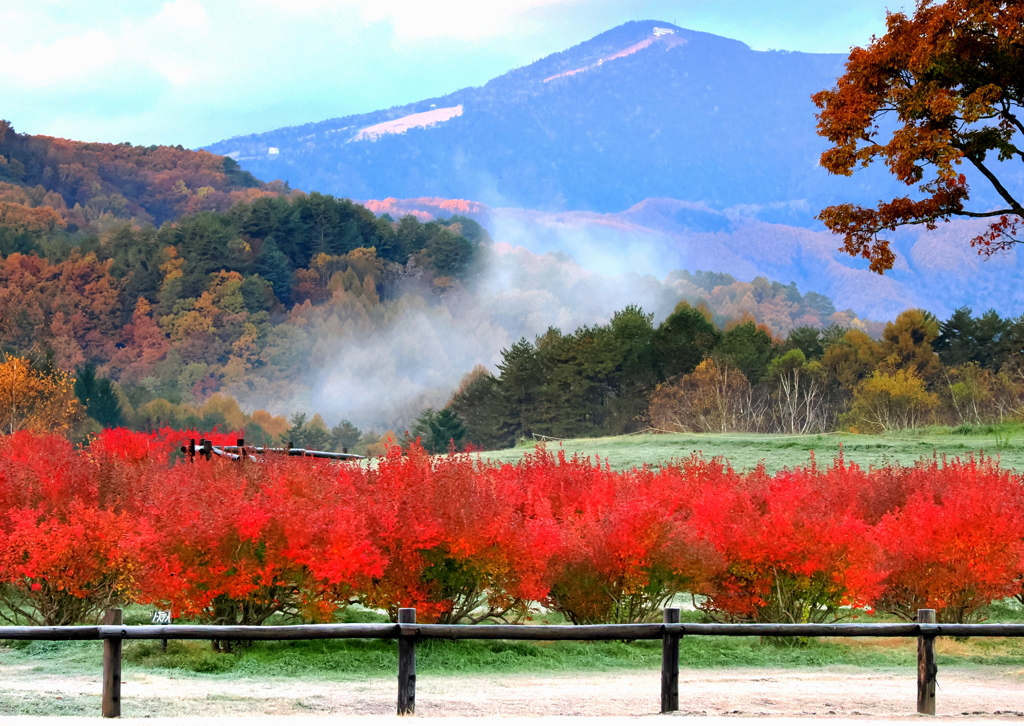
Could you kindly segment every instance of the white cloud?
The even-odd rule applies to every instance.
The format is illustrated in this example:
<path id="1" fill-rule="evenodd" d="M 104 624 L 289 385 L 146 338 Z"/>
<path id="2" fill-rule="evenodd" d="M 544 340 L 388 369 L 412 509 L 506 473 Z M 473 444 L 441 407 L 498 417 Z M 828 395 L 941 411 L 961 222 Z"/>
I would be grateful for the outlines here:
<path id="1" fill-rule="evenodd" d="M 5 80 L 23 88 L 44 87 L 95 80 L 96 75 L 120 61 L 122 56 L 116 44 L 104 31 L 97 30 L 61 38 L 49 43 L 39 42 L 19 52 L 13 52 L 9 49 L 0 49 L 0 63 L 4 68 Z"/>
<path id="2" fill-rule="evenodd" d="M 287 14 L 315 16 L 340 10 L 356 10 L 364 23 L 389 23 L 398 39 L 412 39 L 447 37 L 465 40 L 475 40 L 507 34 L 514 19 L 536 9 L 569 4 L 575 0 L 507 0 L 484 2 L 477 0 L 443 0 L 432 2 L 417 0 L 255 0 L 258 4 Z"/>
<path id="3" fill-rule="evenodd" d="M 209 62 L 212 51 L 217 52 L 206 40 L 209 28 L 209 19 L 202 5 L 194 0 L 174 0 L 164 3 L 153 16 L 97 24 L 104 28 L 84 28 L 79 24 L 62 22 L 58 7 L 42 5 L 31 8 L 21 7 L 0 20 L 15 38 L 32 38 L 32 43 L 18 47 L 16 41 L 0 46 L 0 62 L 6 70 L 0 86 L 9 84 L 22 89 L 52 89 L 62 87 L 72 91 L 84 84 L 89 87 L 121 85 L 123 93 L 134 91 L 121 83 L 126 76 L 136 76 L 142 68 L 154 71 L 177 87 L 198 81 L 203 62 Z"/>
<path id="4" fill-rule="evenodd" d="M 152 26 L 171 31 L 204 32 L 208 29 L 209 21 L 208 15 L 202 5 L 194 0 L 174 0 L 170 2 L 166 2 L 157 16 L 153 19 Z"/>

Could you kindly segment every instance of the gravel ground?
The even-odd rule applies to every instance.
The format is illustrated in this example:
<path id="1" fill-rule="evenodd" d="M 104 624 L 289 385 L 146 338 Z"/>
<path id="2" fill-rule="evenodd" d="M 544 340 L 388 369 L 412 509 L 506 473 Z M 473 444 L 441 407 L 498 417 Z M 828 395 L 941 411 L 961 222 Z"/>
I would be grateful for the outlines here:
<path id="1" fill-rule="evenodd" d="M 632 721 L 638 718 L 669 718 L 708 725 L 737 717 L 813 720 L 828 719 L 833 726 L 846 719 L 880 721 L 917 719 L 915 673 L 909 670 L 875 670 L 851 667 L 834 667 L 811 670 L 751 669 L 683 670 L 680 674 L 680 714 L 659 717 L 659 675 L 655 672 L 626 671 L 577 675 L 522 675 L 418 676 L 417 714 L 434 722 L 458 724 L 481 717 L 502 719 L 503 723 L 544 718 L 545 724 L 575 723 L 574 718 L 587 717 L 587 724 Z M 395 679 L 347 681 L 179 676 L 150 673 L 128 673 L 122 688 L 122 720 L 147 719 L 147 723 L 190 724 L 274 724 L 357 720 L 361 724 L 389 724 L 395 721 Z M 68 724 L 99 719 L 100 677 L 42 675 L 30 666 L 0 666 L 0 724 Z M 1024 671 L 1006 666 L 939 670 L 938 716 L 964 723 L 980 719 L 1024 720 Z"/>

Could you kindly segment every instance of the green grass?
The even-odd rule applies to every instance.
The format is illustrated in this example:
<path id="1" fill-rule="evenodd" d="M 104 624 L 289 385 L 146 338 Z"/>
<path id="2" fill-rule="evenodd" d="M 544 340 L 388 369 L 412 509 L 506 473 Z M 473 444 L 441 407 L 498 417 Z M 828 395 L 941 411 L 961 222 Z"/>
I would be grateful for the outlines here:
<path id="1" fill-rule="evenodd" d="M 696 452 L 706 457 L 723 457 L 739 471 L 749 470 L 763 462 L 769 471 L 792 467 L 809 462 L 812 451 L 820 464 L 829 464 L 841 451 L 846 459 L 865 467 L 896 463 L 909 465 L 923 458 L 940 457 L 964 457 L 974 453 L 998 458 L 1002 466 L 1024 471 L 1024 423 L 1008 423 L 986 426 L 933 427 L 874 435 L 840 433 L 800 436 L 760 434 L 641 434 L 628 436 L 550 441 L 545 444 L 549 450 L 564 449 L 566 453 L 601 458 L 617 469 L 654 465 L 686 457 Z M 500 462 L 514 462 L 535 448 L 537 443 L 530 441 L 508 450 L 481 453 L 481 457 Z"/>
<path id="2" fill-rule="evenodd" d="M 350 680 L 393 677 L 397 672 L 397 644 L 392 641 L 362 640 L 256 643 L 230 654 L 214 652 L 206 641 L 171 641 L 165 653 L 157 642 L 140 641 L 124 643 L 125 671 L 173 672 L 181 676 L 212 676 L 234 678 L 287 677 L 327 680 Z M 598 672 L 628 669 L 657 670 L 660 666 L 660 641 L 614 642 L 426 641 L 417 647 L 417 671 L 423 675 Z M 846 666 L 873 668 L 912 667 L 916 664 L 916 642 L 912 639 L 826 639 L 792 647 L 753 637 L 692 636 L 681 639 L 681 666 L 689 668 L 767 667 L 787 668 Z M 67 674 L 98 673 L 101 667 L 101 644 L 68 642 L 13 648 L 3 654 L 8 664 L 31 665 L 36 672 Z M 944 665 L 1024 665 L 1024 645 L 1016 639 L 975 638 L 966 643 L 940 639 L 940 659 Z"/>
<path id="3" fill-rule="evenodd" d="M 397 644 L 393 640 L 257 642 L 232 653 L 216 653 L 206 641 L 171 641 L 165 652 L 157 641 L 125 641 L 124 648 L 125 671 L 172 673 L 180 677 L 257 678 L 286 677 L 327 680 L 357 680 L 361 678 L 392 678 L 397 672 Z M 660 666 L 660 641 L 613 642 L 425 641 L 417 647 L 417 671 L 423 675 L 598 672 L 628 669 L 657 670 Z M 681 665 L 690 668 L 761 667 L 796 668 L 847 666 L 874 668 L 913 668 L 916 663 L 916 642 L 910 638 L 822 639 L 791 647 L 773 640 L 750 637 L 684 636 L 680 646 Z M 97 674 L 101 668 L 101 645 L 97 642 L 34 642 L 10 643 L 0 651 L 6 664 L 28 666 L 38 673 L 66 674 Z M 1024 643 L 1020 639 L 976 638 L 967 640 L 939 639 L 940 660 L 943 665 L 1024 665 Z M 993 622 L 1024 621 L 1024 612 L 1015 603 L 995 604 L 988 615 Z M 378 620 L 377 614 L 355 610 L 346 619 Z M 699 620 L 699 613 L 683 612 L 685 622 Z M 885 620 L 860 614 L 861 622 Z"/>
<path id="4" fill-rule="evenodd" d="M 397 646 L 394 641 L 366 640 L 258 642 L 229 654 L 214 652 L 206 641 L 171 641 L 165 653 L 158 642 L 126 642 L 124 647 L 125 671 L 174 671 L 181 675 L 241 677 L 287 677 L 348 680 L 370 677 L 393 677 L 397 672 Z M 660 668 L 660 641 L 613 642 L 427 641 L 417 646 L 417 671 L 424 675 L 444 675 L 464 673 L 568 673 Z M 838 664 L 872 667 L 909 666 L 916 663 L 916 650 L 909 639 L 903 648 L 875 649 L 853 648 L 843 643 L 814 641 L 802 647 L 785 647 L 755 638 L 703 637 L 682 638 L 681 663 L 686 667 L 706 668 L 729 667 L 805 667 Z M 33 666 L 35 671 L 68 674 L 95 673 L 101 668 L 101 646 L 97 642 L 29 644 L 6 651 L 4 661 Z M 1024 663 L 1024 650 L 1015 662 Z"/>

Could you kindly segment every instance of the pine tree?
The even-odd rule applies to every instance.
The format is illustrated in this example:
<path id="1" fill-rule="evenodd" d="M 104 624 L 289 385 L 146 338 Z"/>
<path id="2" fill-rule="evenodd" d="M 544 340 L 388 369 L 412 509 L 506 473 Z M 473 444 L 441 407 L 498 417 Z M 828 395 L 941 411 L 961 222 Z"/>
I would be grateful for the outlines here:
<path id="1" fill-rule="evenodd" d="M 543 388 L 543 379 L 540 362 L 536 349 L 523 337 L 508 349 L 502 351 L 502 362 L 497 365 L 501 373 L 498 389 L 502 402 L 500 427 L 503 437 L 515 440 L 532 434 L 539 418 L 538 408 Z"/>
<path id="2" fill-rule="evenodd" d="M 307 417 L 305 413 L 298 412 L 291 415 L 291 427 L 285 432 L 284 439 L 285 444 L 290 441 L 293 447 L 298 448 L 303 448 L 305 440 L 304 431 L 307 421 Z"/>
<path id="3" fill-rule="evenodd" d="M 277 298 L 286 303 L 290 302 L 293 270 L 290 262 L 278 247 L 273 237 L 269 237 L 264 240 L 254 263 L 255 272 L 270 283 Z"/>
<path id="4" fill-rule="evenodd" d="M 336 450 L 340 451 L 349 450 L 356 446 L 363 435 L 359 428 L 347 420 L 344 419 L 330 431 L 333 437 L 333 444 Z"/>
<path id="5" fill-rule="evenodd" d="M 75 395 L 81 403 L 87 415 L 95 420 L 106 428 L 112 428 L 124 426 L 125 422 L 120 402 L 109 379 L 97 377 L 95 365 L 88 364 L 77 372 L 74 388 Z"/>

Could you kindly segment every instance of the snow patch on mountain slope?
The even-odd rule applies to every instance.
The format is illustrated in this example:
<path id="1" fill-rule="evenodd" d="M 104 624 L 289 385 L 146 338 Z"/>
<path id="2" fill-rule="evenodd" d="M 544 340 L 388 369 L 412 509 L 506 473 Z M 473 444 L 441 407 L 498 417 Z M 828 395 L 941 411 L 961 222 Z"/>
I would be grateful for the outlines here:
<path id="1" fill-rule="evenodd" d="M 462 115 L 464 107 L 460 104 L 456 106 L 433 109 L 429 111 L 413 114 L 362 128 L 353 137 L 352 141 L 368 140 L 373 141 L 387 134 L 401 134 L 412 128 L 426 128 L 449 120 Z"/>

